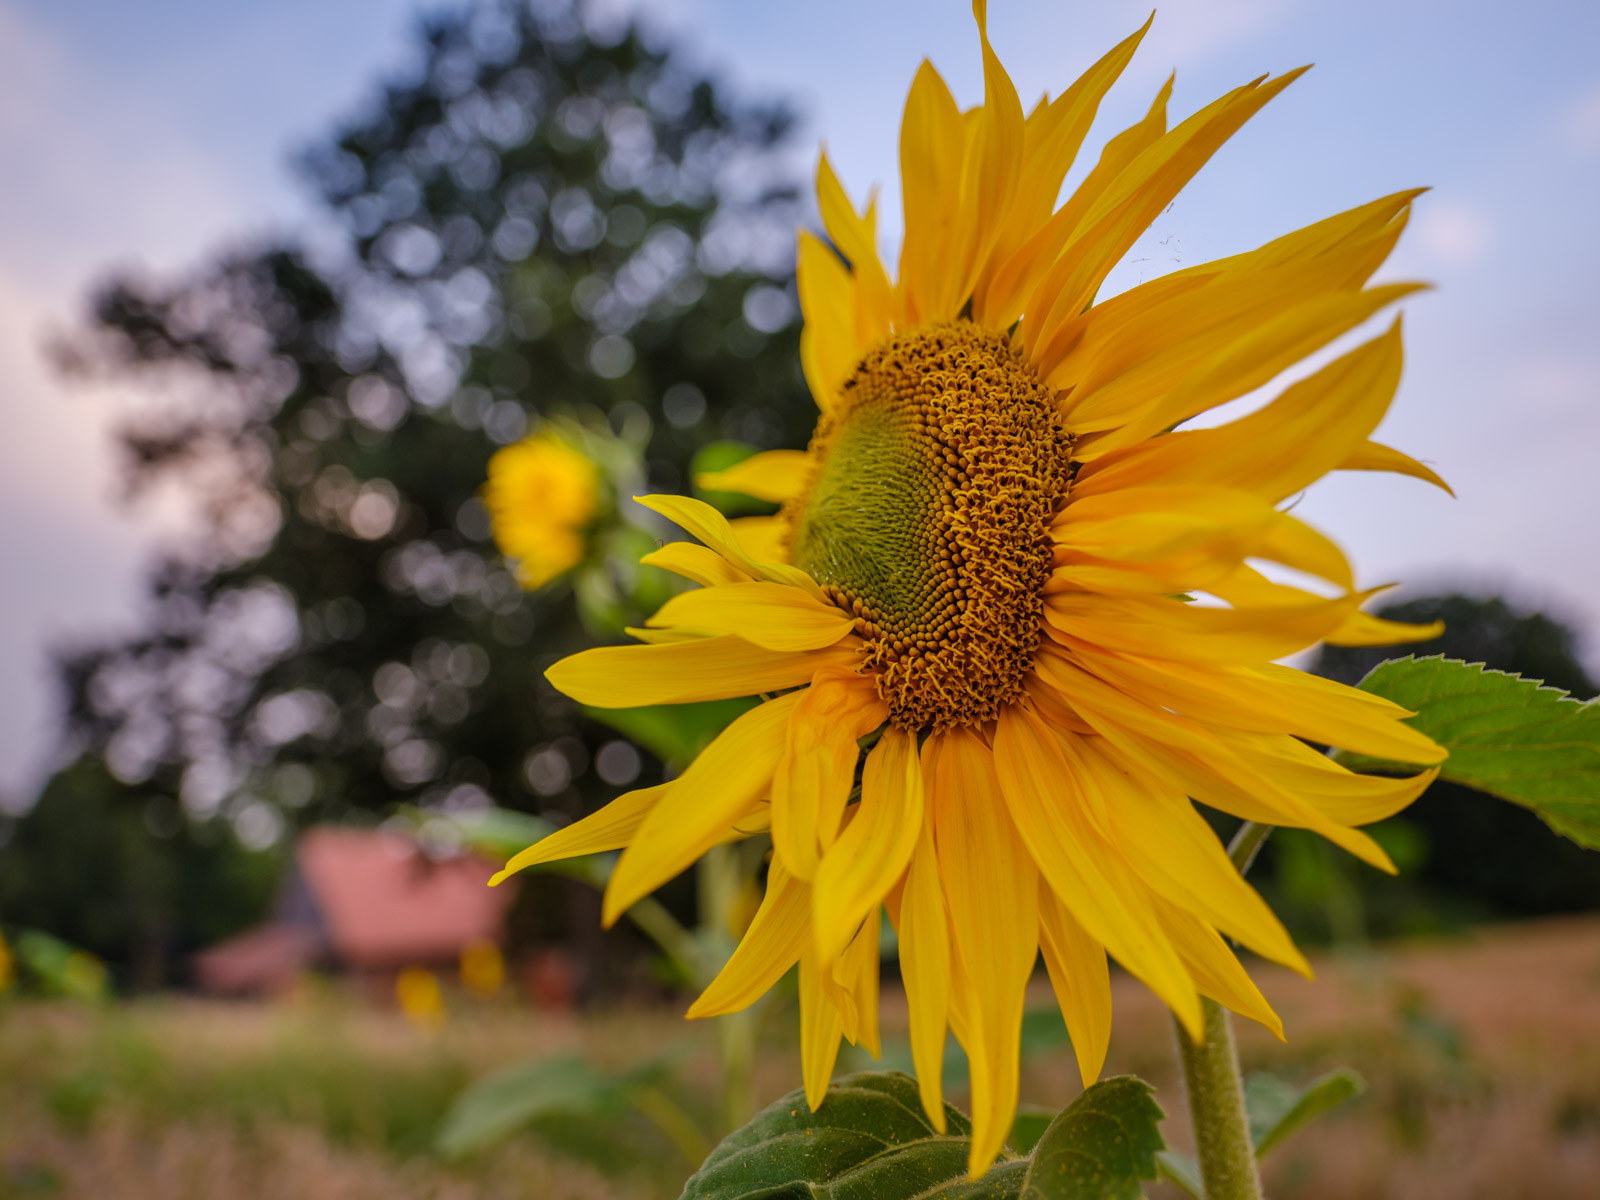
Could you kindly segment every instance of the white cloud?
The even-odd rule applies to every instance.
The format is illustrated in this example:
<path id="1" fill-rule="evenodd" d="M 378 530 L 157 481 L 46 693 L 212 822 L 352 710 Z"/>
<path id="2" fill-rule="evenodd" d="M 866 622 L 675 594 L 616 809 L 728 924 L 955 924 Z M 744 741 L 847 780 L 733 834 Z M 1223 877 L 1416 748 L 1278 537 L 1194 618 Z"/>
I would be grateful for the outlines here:
<path id="1" fill-rule="evenodd" d="M 1414 227 L 1418 241 L 1438 262 L 1454 266 L 1470 265 L 1483 259 L 1493 245 L 1495 232 L 1491 218 L 1480 209 L 1462 202 L 1445 200 L 1425 204 L 1415 221 Z"/>
<path id="2" fill-rule="evenodd" d="M 1600 81 L 1595 81 L 1586 88 L 1566 112 L 1563 123 L 1565 139 L 1571 147 L 1584 154 L 1600 152 Z"/>

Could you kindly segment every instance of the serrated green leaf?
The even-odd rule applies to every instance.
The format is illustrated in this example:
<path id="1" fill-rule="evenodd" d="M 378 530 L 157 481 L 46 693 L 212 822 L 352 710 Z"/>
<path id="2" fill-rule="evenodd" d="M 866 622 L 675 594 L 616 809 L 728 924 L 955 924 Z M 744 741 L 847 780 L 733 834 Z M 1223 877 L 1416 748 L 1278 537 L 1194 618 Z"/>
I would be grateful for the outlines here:
<path id="1" fill-rule="evenodd" d="M 1589 848 L 1600 849 L 1600 704 L 1579 702 L 1562 691 L 1515 675 L 1436 656 L 1419 659 L 1408 657 L 1380 663 L 1359 685 L 1363 690 L 1386 697 L 1418 714 L 1406 722 L 1445 746 L 1451 753 L 1440 771 L 1444 778 L 1529 807 L 1556 831 Z M 1388 763 L 1342 752 L 1337 759 L 1355 769 L 1384 769 Z"/>
<path id="2" fill-rule="evenodd" d="M 1365 1080 L 1353 1070 L 1342 1068 L 1317 1078 L 1303 1090 L 1271 1075 L 1257 1074 L 1250 1077 L 1245 1084 L 1245 1100 L 1250 1123 L 1252 1141 L 1258 1158 L 1263 1157 L 1306 1124 L 1346 1103 L 1365 1092 Z"/>
<path id="3" fill-rule="evenodd" d="M 749 1124 L 725 1138 L 684 1186 L 683 1200 L 1016 1200 L 1028 1164 L 1008 1156 L 979 1182 L 965 1179 L 970 1129 L 966 1116 L 946 1104 L 947 1134 L 937 1134 L 923 1113 L 915 1079 L 898 1072 L 865 1072 L 836 1079 L 816 1113 L 810 1112 L 802 1090 L 791 1093 L 758 1114 Z"/>
<path id="4" fill-rule="evenodd" d="M 1175 1186 L 1195 1200 L 1204 1200 L 1204 1186 L 1197 1162 L 1192 1156 L 1173 1150 L 1165 1150 L 1157 1153 L 1156 1160 L 1158 1178 Z"/>
<path id="5" fill-rule="evenodd" d="M 624 1107 L 634 1079 L 607 1076 L 579 1057 L 563 1057 L 514 1064 L 491 1073 L 468 1087 L 454 1102 L 436 1138 L 436 1149 L 447 1158 L 460 1158 L 485 1147 L 542 1116 L 559 1114 L 563 1116 L 602 1115 Z"/>
<path id="6" fill-rule="evenodd" d="M 1134 1077 L 1125 1076 L 1104 1080 L 1088 1089 L 1052 1123 L 1036 1146 L 1019 1200 L 1141 1200 L 1141 1180 L 1154 1180 L 1157 1173 L 1156 1155 L 1166 1147 L 1158 1125 L 1165 1115 L 1154 1099 L 1152 1086 Z"/>
<path id="7" fill-rule="evenodd" d="M 665 762 L 684 768 L 730 723 L 756 704 L 756 700 L 740 698 L 675 705 L 663 705 L 616 709 L 582 708 L 585 715 L 614 729 Z"/>

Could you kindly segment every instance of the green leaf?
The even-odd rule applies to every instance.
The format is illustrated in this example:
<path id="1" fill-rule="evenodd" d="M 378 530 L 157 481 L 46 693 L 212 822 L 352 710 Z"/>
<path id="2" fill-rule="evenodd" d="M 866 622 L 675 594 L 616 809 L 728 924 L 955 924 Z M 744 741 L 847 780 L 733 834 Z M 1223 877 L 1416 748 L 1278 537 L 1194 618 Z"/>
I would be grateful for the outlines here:
<path id="1" fill-rule="evenodd" d="M 1020 1105 L 1006 1144 L 1018 1154 L 1029 1155 L 1057 1115 L 1056 1110 L 1042 1106 Z"/>
<path id="2" fill-rule="evenodd" d="M 1560 690 L 1515 675 L 1436 656 L 1419 659 L 1408 657 L 1380 663 L 1359 685 L 1363 690 L 1388 698 L 1417 714 L 1406 722 L 1445 746 L 1451 753 L 1440 770 L 1444 778 L 1529 807 L 1556 831 L 1589 848 L 1600 849 L 1600 703 L 1576 701 Z M 1356 769 L 1384 769 L 1388 763 L 1342 752 L 1337 759 Z"/>
<path id="3" fill-rule="evenodd" d="M 605 1074 L 576 1056 L 517 1063 L 491 1073 L 468 1087 L 454 1102 L 436 1138 L 436 1149 L 447 1158 L 459 1158 L 483 1148 L 542 1116 L 600 1116 L 626 1107 L 631 1094 L 655 1068 L 621 1077 Z"/>
<path id="4" fill-rule="evenodd" d="M 1392 660 L 1377 667 L 1360 686 L 1419 711 L 1408 723 L 1430 734 L 1452 751 L 1441 772 L 1444 778 L 1529 807 L 1555 831 L 1588 848 L 1600 850 L 1600 706 L 1571 699 L 1562 692 L 1510 674 L 1436 657 Z M 1337 760 L 1356 769 L 1385 770 L 1393 764 L 1342 752 Z"/>
<path id="5" fill-rule="evenodd" d="M 1197 1162 L 1192 1156 L 1173 1150 L 1163 1150 L 1157 1154 L 1156 1161 L 1158 1178 L 1177 1187 L 1195 1200 L 1204 1200 L 1204 1186 Z"/>
<path id="6" fill-rule="evenodd" d="M 945 1105 L 947 1134 L 937 1134 L 923 1113 L 915 1079 L 900 1072 L 864 1072 L 836 1079 L 816 1113 L 810 1112 L 802 1090 L 783 1097 L 723 1141 L 685 1185 L 681 1200 L 1017 1200 L 1027 1163 L 1007 1156 L 977 1183 L 965 1180 L 971 1123 L 956 1108 Z"/>
<path id="7" fill-rule="evenodd" d="M 1245 1083 L 1245 1101 L 1251 1129 L 1251 1137 L 1258 1158 L 1263 1157 L 1306 1124 L 1346 1103 L 1365 1092 L 1365 1080 L 1354 1071 L 1342 1068 L 1321 1076 L 1302 1090 L 1274 1076 L 1254 1073 Z"/>
<path id="8" fill-rule="evenodd" d="M 666 705 L 616 709 L 582 708 L 585 715 L 609 726 L 662 760 L 683 769 L 729 724 L 758 702 L 752 699 L 739 698 L 678 705 Z"/>
<path id="9" fill-rule="evenodd" d="M 1140 1181 L 1156 1179 L 1158 1153 L 1166 1147 L 1158 1126 L 1165 1115 L 1154 1099 L 1152 1086 L 1134 1077 L 1121 1076 L 1099 1082 L 1087 1090 L 1054 1121 L 1037 1144 L 1019 1200 L 1140 1200 L 1144 1192 Z"/>

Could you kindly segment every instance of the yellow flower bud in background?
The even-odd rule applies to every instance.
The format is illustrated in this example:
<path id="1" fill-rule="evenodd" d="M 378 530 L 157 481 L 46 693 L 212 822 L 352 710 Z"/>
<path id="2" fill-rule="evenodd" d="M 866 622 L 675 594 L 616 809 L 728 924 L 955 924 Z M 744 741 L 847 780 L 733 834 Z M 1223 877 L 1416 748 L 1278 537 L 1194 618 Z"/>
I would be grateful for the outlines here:
<path id="1" fill-rule="evenodd" d="M 498 946 L 490 940 L 479 940 L 468 944 L 461 949 L 459 970 L 461 983 L 469 992 L 484 998 L 493 997 L 501 991 L 505 983 L 506 967 L 504 958 Z"/>
<path id="2" fill-rule="evenodd" d="M 441 1029 L 447 1020 L 442 990 L 437 977 L 431 970 L 417 966 L 410 966 L 403 969 L 396 978 L 395 988 L 397 1001 L 408 1020 L 417 1028 L 431 1031 Z"/>
<path id="3" fill-rule="evenodd" d="M 539 433 L 497 452 L 490 461 L 483 498 L 491 516 L 496 544 L 507 557 L 516 560 L 518 580 L 528 589 L 539 588 L 580 563 L 586 555 L 586 531 L 596 516 L 601 494 L 601 476 L 595 462 L 560 438 L 550 433 Z"/>

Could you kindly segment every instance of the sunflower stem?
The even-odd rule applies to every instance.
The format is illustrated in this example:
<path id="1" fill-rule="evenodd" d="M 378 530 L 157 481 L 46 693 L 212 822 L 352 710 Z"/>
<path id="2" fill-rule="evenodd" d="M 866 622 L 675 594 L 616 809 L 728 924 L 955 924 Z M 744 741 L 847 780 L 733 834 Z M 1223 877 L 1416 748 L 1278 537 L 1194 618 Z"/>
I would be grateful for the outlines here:
<path id="1" fill-rule="evenodd" d="M 1262 845 L 1273 829 L 1270 825 L 1247 820 L 1239 828 L 1229 846 L 1228 851 L 1230 859 L 1242 875 L 1247 873 Z"/>
<path id="2" fill-rule="evenodd" d="M 1262 1192 L 1245 1108 L 1240 1068 L 1229 1016 L 1221 1006 L 1209 999 L 1202 999 L 1204 1040 L 1196 1044 L 1179 1024 L 1177 1028 L 1177 1041 L 1183 1069 L 1195 1144 L 1206 1200 L 1260 1200 Z"/>
<path id="3" fill-rule="evenodd" d="M 1175 1020 L 1176 1037 L 1183 1069 L 1195 1145 L 1204 1189 L 1204 1200 L 1261 1200 L 1262 1190 L 1244 1100 L 1241 1071 L 1229 1014 L 1216 1001 L 1202 999 L 1203 1039 L 1197 1044 Z M 1229 847 L 1229 857 L 1241 874 L 1245 873 L 1273 827 L 1248 820 L 1238 831 Z"/>

